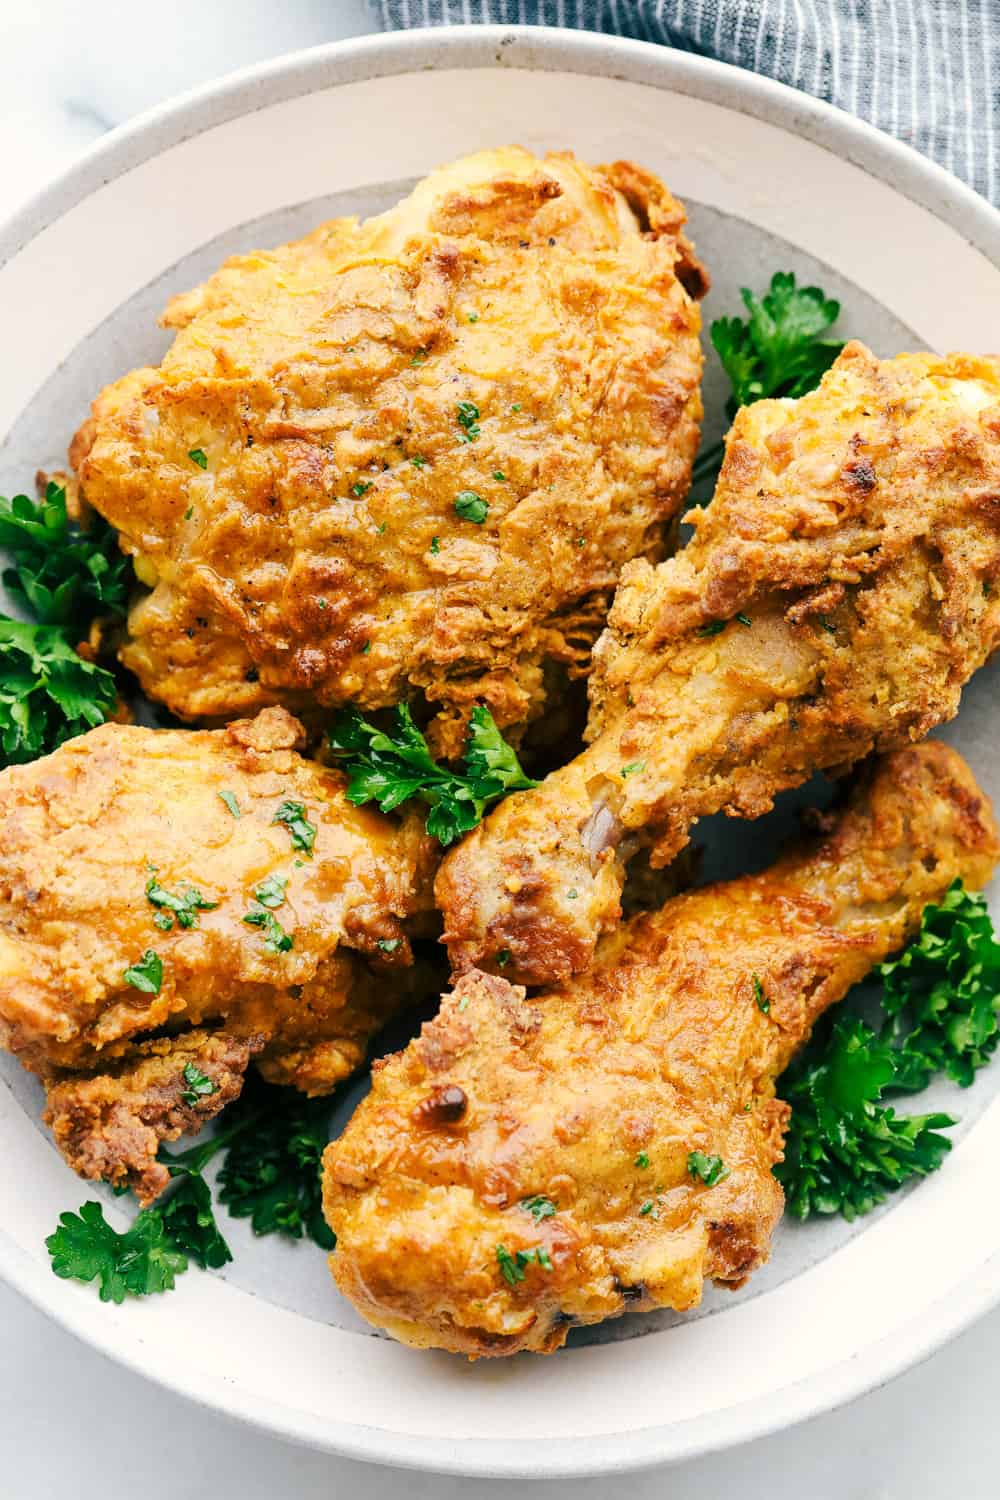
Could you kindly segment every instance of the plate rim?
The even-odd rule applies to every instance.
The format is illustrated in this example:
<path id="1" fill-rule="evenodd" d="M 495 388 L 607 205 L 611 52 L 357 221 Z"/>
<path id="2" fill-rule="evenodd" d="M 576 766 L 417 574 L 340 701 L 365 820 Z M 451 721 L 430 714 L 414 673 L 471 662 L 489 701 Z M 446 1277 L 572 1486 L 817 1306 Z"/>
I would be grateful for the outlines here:
<path id="1" fill-rule="evenodd" d="M 758 118 L 846 156 L 852 163 L 929 211 L 995 262 L 1000 262 L 1000 213 L 956 177 L 905 144 L 830 104 L 731 65 L 649 43 L 566 29 L 523 26 L 454 26 L 366 36 L 293 52 L 230 74 L 169 100 L 103 137 L 0 225 L 0 267 L 27 247 L 50 225 L 105 184 L 183 141 L 239 117 L 292 98 L 368 78 L 447 68 L 504 67 L 602 76 L 692 96 Z M 142 1362 L 141 1345 L 118 1350 L 112 1325 L 99 1326 L 92 1307 L 63 1283 L 51 1285 L 0 1228 L 0 1275 L 37 1307 L 87 1344 L 174 1393 L 278 1436 L 355 1459 L 459 1475 L 544 1478 L 620 1473 L 695 1457 L 772 1433 L 851 1401 L 928 1356 L 1000 1300 L 1000 1249 L 987 1256 L 959 1298 L 946 1294 L 901 1328 L 863 1352 L 781 1389 L 778 1399 L 755 1398 L 725 1411 L 636 1431 L 577 1438 L 561 1450 L 543 1440 L 442 1439 L 323 1419 L 205 1378 L 187 1379 L 175 1368 L 151 1368 Z"/>

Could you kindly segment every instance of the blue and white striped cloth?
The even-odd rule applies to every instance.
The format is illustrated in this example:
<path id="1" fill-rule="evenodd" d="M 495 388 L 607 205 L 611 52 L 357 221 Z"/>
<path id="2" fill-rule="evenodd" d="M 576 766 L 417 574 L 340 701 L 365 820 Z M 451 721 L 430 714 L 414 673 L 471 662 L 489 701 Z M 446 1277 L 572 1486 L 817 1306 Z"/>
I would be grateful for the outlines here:
<path id="1" fill-rule="evenodd" d="M 926 153 L 1000 207 L 1000 0 L 372 0 L 385 28 L 464 23 L 538 24 L 601 31 L 656 42 L 730 62 L 805 90 L 865 119 Z"/>

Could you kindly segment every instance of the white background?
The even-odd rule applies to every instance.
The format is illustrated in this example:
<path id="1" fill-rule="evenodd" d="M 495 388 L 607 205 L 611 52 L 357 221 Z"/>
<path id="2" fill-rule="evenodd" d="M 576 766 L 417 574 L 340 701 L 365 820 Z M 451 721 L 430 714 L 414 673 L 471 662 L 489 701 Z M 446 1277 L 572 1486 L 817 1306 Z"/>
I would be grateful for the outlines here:
<path id="1" fill-rule="evenodd" d="M 464 1481 L 375 1469 L 295 1449 L 220 1419 L 131 1376 L 75 1342 L 4 1288 L 0 1288 L 0 1492 L 8 1500 L 46 1500 L 58 1493 L 80 1500 L 189 1500 L 211 1494 L 214 1500 L 295 1500 L 351 1495 L 352 1500 L 517 1497 L 688 1500 L 785 1500 L 996 1500 L 1000 1465 L 1000 1312 L 990 1317 L 919 1369 L 838 1413 L 729 1454 L 626 1478 L 547 1483 Z M 254 60 L 371 28 L 364 0 L 278 0 L 254 7 L 228 0 L 176 0 L 168 7 L 124 0 L 0 0 L 0 218 L 107 129 L 169 95 Z"/>

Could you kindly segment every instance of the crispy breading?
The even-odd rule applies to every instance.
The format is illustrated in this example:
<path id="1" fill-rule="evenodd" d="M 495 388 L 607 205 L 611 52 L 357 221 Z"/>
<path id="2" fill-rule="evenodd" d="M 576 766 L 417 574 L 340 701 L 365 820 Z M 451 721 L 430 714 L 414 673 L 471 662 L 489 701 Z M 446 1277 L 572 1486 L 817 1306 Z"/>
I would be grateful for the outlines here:
<path id="1" fill-rule="evenodd" d="M 433 733 L 446 754 L 460 751 L 469 708 L 484 701 L 502 727 L 518 726 L 542 711 L 548 663 L 583 672 L 623 563 L 637 556 L 662 556 L 665 525 L 687 493 L 701 414 L 698 306 L 707 279 L 683 233 L 684 210 L 656 178 L 627 163 L 594 169 L 563 153 L 540 159 L 519 148 L 480 152 L 434 172 L 393 210 L 366 221 L 339 219 L 278 250 L 234 257 L 201 288 L 171 301 L 163 321 L 178 333 L 160 367 L 135 370 L 101 393 L 70 451 L 86 500 L 116 527 L 150 593 L 133 607 L 121 656 L 150 694 L 184 717 L 230 716 L 280 701 L 300 710 L 349 703 L 371 710 L 424 694 L 440 715 Z"/>
<path id="2" fill-rule="evenodd" d="M 690 516 L 696 532 L 684 551 L 655 568 L 640 560 L 626 568 L 606 630 L 595 648 L 588 749 L 533 790 L 510 797 L 445 861 L 436 884 L 453 964 L 498 970 L 529 985 L 567 977 L 589 964 L 598 935 L 618 922 L 624 865 L 637 848 L 651 844 L 653 865 L 665 865 L 684 846 L 694 820 L 716 811 L 753 818 L 768 810 L 777 791 L 803 782 L 816 769 L 838 770 L 868 754 L 917 740 L 957 711 L 962 686 L 1000 643 L 1000 359 L 919 354 L 881 361 L 856 342 L 846 348 L 817 391 L 800 399 L 763 401 L 738 412 L 714 500 Z"/>
<path id="3" fill-rule="evenodd" d="M 141 1203 L 151 1202 L 170 1182 L 168 1167 L 157 1159 L 159 1144 L 199 1130 L 241 1092 L 246 1067 L 265 1042 L 262 1035 L 236 1036 L 223 1031 L 196 1029 L 181 1035 L 137 1044 L 106 1072 L 92 1075 L 69 1074 L 48 1086 L 44 1117 L 66 1162 L 82 1177 L 132 1187 Z M 203 1083 L 200 1092 L 192 1089 L 191 1076 Z"/>
<path id="4" fill-rule="evenodd" d="M 959 755 L 939 743 L 898 751 L 857 790 L 848 809 L 826 820 L 821 841 L 802 844 L 766 872 L 683 894 L 606 938 L 591 972 L 527 1000 L 523 989 L 476 970 L 462 977 L 417 1041 L 374 1069 L 372 1092 L 325 1155 L 325 1209 L 338 1243 L 330 1262 L 338 1287 L 367 1319 L 406 1342 L 480 1356 L 556 1350 L 572 1325 L 598 1322 L 626 1311 L 696 1306 L 706 1279 L 736 1288 L 765 1260 L 784 1199 L 770 1168 L 780 1159 L 788 1107 L 775 1098 L 774 1082 L 821 1012 L 916 932 L 922 911 L 960 876 L 971 889 L 987 882 L 1000 852 L 990 808 Z M 689 1170 L 689 1152 L 720 1158 L 726 1175 L 708 1186 Z"/>
<path id="5" fill-rule="evenodd" d="M 84 1100 L 100 1137 L 113 1094 L 122 1120 L 147 1082 L 158 1089 L 188 1044 L 174 1038 L 137 1054 L 133 1042 L 212 1022 L 253 1048 L 264 1076 L 311 1093 L 326 1093 L 363 1061 L 369 1038 L 419 987 L 409 937 L 432 923 L 431 884 L 437 849 L 416 814 L 401 822 L 349 804 L 341 775 L 301 756 L 302 726 L 280 707 L 217 731 L 159 731 L 109 724 L 71 741 L 44 760 L 0 772 L 0 840 L 5 851 L 0 889 L 0 1043 L 58 1088 L 52 1117 L 62 1113 L 67 1071 L 100 1076 L 72 1098 L 74 1157 L 110 1155 L 97 1141 L 80 1144 Z M 162 979 L 140 988 L 125 975 L 151 950 L 162 965 Z M 176 914 L 168 902 L 193 891 L 201 901 Z M 294 822 L 299 810 L 316 835 L 310 853 L 308 829 Z"/>

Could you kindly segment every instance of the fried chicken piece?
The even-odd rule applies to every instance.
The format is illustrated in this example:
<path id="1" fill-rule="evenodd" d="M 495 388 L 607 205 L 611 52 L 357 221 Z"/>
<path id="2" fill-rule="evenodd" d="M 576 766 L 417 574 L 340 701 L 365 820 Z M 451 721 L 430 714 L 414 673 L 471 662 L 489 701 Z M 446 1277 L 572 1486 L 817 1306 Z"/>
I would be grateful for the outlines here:
<path id="1" fill-rule="evenodd" d="M 865 755 L 917 740 L 957 711 L 962 687 L 1000 642 L 1000 638 L 1000 359 L 920 354 L 882 361 L 856 342 L 847 347 L 817 391 L 800 399 L 763 401 L 737 413 L 715 497 L 707 508 L 689 513 L 696 534 L 682 553 L 654 568 L 639 560 L 626 570 L 604 635 L 595 649 L 587 750 L 532 791 L 509 797 L 444 863 L 436 885 L 453 965 L 496 970 L 529 985 L 564 978 L 587 967 L 599 935 L 618 922 L 624 865 L 638 848 L 649 844 L 654 867 L 672 861 L 698 817 L 717 812 L 753 818 L 768 810 L 777 791 L 800 784 L 816 769 L 841 770 Z"/>
<path id="2" fill-rule="evenodd" d="M 372 710 L 423 694 L 440 713 L 434 734 L 444 753 L 460 753 L 468 710 L 486 702 L 501 727 L 518 726 L 542 711 L 552 664 L 584 672 L 622 565 L 634 556 L 662 556 L 664 526 L 686 496 L 701 414 L 698 298 L 708 283 L 683 232 L 684 210 L 657 178 L 628 163 L 593 168 L 564 153 L 540 159 L 519 148 L 480 152 L 432 173 L 393 210 L 366 221 L 335 219 L 297 243 L 229 260 L 203 287 L 172 300 L 162 321 L 178 333 L 160 367 L 135 370 L 101 393 L 70 451 L 86 500 L 114 525 L 150 593 L 134 605 L 121 657 L 149 693 L 183 717 L 230 716 L 280 701 L 293 708 L 350 704 Z"/>
<path id="3" fill-rule="evenodd" d="M 960 877 L 972 888 L 987 882 L 1000 853 L 992 813 L 960 756 L 939 742 L 897 751 L 856 792 L 848 809 L 828 819 L 822 841 L 797 847 L 768 872 L 682 894 L 608 936 L 590 973 L 526 1001 L 524 989 L 476 970 L 462 977 L 417 1041 L 374 1069 L 372 1092 L 325 1155 L 325 1211 L 338 1243 L 330 1262 L 337 1286 L 366 1318 L 407 1343 L 479 1356 L 554 1351 L 570 1328 L 637 1310 L 695 1307 L 706 1279 L 737 1288 L 766 1258 L 784 1198 L 771 1169 L 780 1160 L 788 1107 L 775 1097 L 775 1081 L 822 1012 L 916 932 L 923 909 Z M 723 1167 L 700 1165 L 711 1186 L 692 1172 L 692 1152 L 720 1158 Z"/>
<path id="4" fill-rule="evenodd" d="M 235 1036 L 219 1031 L 197 1029 L 180 1035 L 137 1044 L 122 1062 L 105 1073 L 89 1076 L 72 1075 L 49 1086 L 44 1117 L 66 1162 L 83 1178 L 130 1185 L 143 1205 L 153 1201 L 171 1181 L 167 1167 L 156 1159 L 159 1144 L 199 1130 L 241 1093 L 246 1067 L 265 1042 L 261 1035 Z"/>
<path id="5" fill-rule="evenodd" d="M 178 1114 L 179 1081 L 192 1046 L 230 1055 L 220 1092 L 235 1090 L 251 1053 L 267 1078 L 313 1093 L 326 1093 L 363 1061 L 369 1038 L 417 986 L 409 935 L 428 927 L 435 848 L 415 816 L 401 823 L 349 804 L 341 775 L 301 757 L 302 727 L 281 707 L 218 731 L 158 731 L 110 723 L 68 743 L 44 760 L 0 772 L 0 1042 L 52 1086 L 49 1110 L 58 1140 L 75 1166 L 106 1179 L 152 1183 L 155 1139 L 168 1139 L 225 1100 Z M 211 1023 L 219 1028 L 208 1036 L 184 1031 Z"/>

